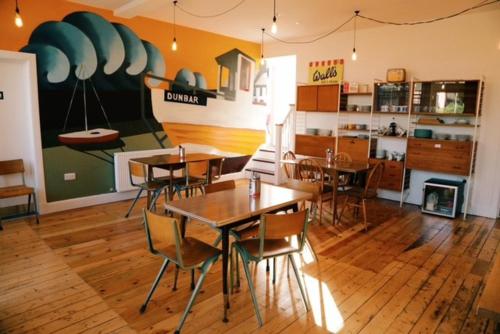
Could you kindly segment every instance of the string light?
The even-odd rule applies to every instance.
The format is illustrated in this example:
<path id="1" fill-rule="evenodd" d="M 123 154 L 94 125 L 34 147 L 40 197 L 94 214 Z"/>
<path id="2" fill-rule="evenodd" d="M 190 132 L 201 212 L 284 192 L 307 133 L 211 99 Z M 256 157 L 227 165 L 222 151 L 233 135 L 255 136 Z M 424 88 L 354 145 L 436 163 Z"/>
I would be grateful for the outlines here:
<path id="1" fill-rule="evenodd" d="M 356 10 L 355 12 L 354 21 L 354 28 L 353 45 L 353 50 L 351 58 L 354 62 L 355 61 L 357 60 L 356 45 L 356 28 L 357 18 L 359 15 L 360 10 Z"/>
<path id="2" fill-rule="evenodd" d="M 262 28 L 261 41 L 261 53 L 260 64 L 263 65 L 265 64 L 264 55 L 264 38 L 265 28 Z"/>
<path id="3" fill-rule="evenodd" d="M 21 28 L 23 26 L 23 22 L 22 18 L 20 14 L 19 6 L 18 5 L 18 1 L 16 0 L 16 6 L 15 13 L 16 11 L 15 17 L 15 21 L 14 19 L 15 25 L 19 28 Z"/>
<path id="4" fill-rule="evenodd" d="M 177 0 L 174 0 L 173 3 L 174 7 L 173 8 L 173 36 L 174 34 L 173 41 L 171 47 L 172 51 L 176 51 L 177 50 L 176 31 L 176 12 Z"/>
<path id="5" fill-rule="evenodd" d="M 273 3 L 274 3 L 273 10 L 273 21 L 271 29 L 271 32 L 274 34 L 276 34 L 278 29 L 277 26 L 276 19 L 277 21 L 276 14 L 276 0 L 274 0 Z"/>
<path id="6" fill-rule="evenodd" d="M 177 7 L 186 14 L 194 17 L 201 18 L 212 18 L 222 16 L 234 10 L 240 6 L 246 1 L 244 0 L 240 0 L 238 3 L 231 7 L 218 13 L 205 15 L 206 14 L 199 14 L 191 12 L 187 10 L 180 5 Z"/>

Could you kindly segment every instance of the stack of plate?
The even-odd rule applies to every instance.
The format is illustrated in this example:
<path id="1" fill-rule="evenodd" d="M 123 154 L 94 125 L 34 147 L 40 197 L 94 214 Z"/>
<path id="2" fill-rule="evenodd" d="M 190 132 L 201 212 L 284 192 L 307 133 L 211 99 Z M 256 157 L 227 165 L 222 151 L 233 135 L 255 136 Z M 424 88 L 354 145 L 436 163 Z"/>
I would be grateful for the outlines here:
<path id="1" fill-rule="evenodd" d="M 314 128 L 307 128 L 306 130 L 306 134 L 311 135 L 317 135 L 318 133 L 318 129 Z"/>
<path id="2" fill-rule="evenodd" d="M 318 135 L 323 136 L 330 136 L 332 132 L 332 130 L 324 129 L 318 129 Z"/>

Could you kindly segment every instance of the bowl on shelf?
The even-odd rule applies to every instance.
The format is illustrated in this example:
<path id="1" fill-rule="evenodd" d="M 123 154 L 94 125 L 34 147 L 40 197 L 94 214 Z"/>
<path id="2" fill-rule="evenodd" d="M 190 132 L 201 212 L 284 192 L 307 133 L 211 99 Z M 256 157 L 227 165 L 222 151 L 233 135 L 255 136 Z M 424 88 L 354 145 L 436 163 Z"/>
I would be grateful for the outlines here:
<path id="1" fill-rule="evenodd" d="M 362 105 L 364 106 L 360 106 L 360 111 L 363 112 L 370 112 L 371 110 L 371 106 L 369 105 Z"/>
<path id="2" fill-rule="evenodd" d="M 455 124 L 462 125 L 467 125 L 469 124 L 469 120 L 465 119 L 457 119 L 455 122 Z"/>
<path id="3" fill-rule="evenodd" d="M 377 149 L 376 152 L 376 158 L 379 159 L 384 159 L 386 156 L 386 152 L 388 152 L 384 149 Z"/>
<path id="4" fill-rule="evenodd" d="M 353 104 L 348 104 L 346 108 L 348 112 L 349 111 L 356 111 L 357 109 L 357 105 Z"/>
<path id="5" fill-rule="evenodd" d="M 365 130 L 367 129 L 367 125 L 365 124 L 356 124 L 356 130 Z"/>
<path id="6" fill-rule="evenodd" d="M 435 139 L 442 140 L 449 140 L 451 136 L 449 135 L 451 134 L 441 133 L 436 133 L 434 134 L 435 138 Z"/>
<path id="7" fill-rule="evenodd" d="M 369 139 L 369 135 L 363 134 L 359 134 L 357 137 L 360 139 Z"/>
<path id="8" fill-rule="evenodd" d="M 456 140 L 459 141 L 469 141 L 473 138 L 472 137 L 471 135 L 463 134 L 456 134 L 455 137 Z"/>
<path id="9" fill-rule="evenodd" d="M 433 137 L 432 136 L 433 131 L 429 129 L 415 129 L 414 134 L 415 138 L 425 138 L 429 139 Z"/>
<path id="10" fill-rule="evenodd" d="M 307 128 L 306 130 L 306 134 L 311 135 L 317 135 L 318 133 L 318 129 L 316 128 Z"/>
<path id="11" fill-rule="evenodd" d="M 318 135 L 323 136 L 330 136 L 332 132 L 332 130 L 326 129 L 318 129 Z"/>

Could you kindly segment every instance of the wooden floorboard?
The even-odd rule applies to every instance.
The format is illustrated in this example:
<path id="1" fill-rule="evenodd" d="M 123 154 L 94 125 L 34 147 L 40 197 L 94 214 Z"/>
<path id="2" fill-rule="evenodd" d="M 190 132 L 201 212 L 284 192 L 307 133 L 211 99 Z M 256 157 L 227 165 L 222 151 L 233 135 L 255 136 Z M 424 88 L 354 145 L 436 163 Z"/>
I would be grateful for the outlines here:
<path id="1" fill-rule="evenodd" d="M 495 323 L 476 315 L 477 303 L 491 264 L 500 251 L 500 220 L 473 217 L 453 220 L 422 214 L 413 205 L 401 208 L 393 202 L 378 201 L 368 206 L 370 227 L 368 233 L 347 213 L 341 225 L 331 226 L 331 214 L 325 211 L 323 224 L 314 223 L 309 230 L 309 238 L 320 260 L 315 263 L 308 252 L 296 257 L 311 308 L 307 313 L 293 273 L 287 278 L 286 262 L 279 258 L 277 264 L 277 283 L 273 286 L 263 262 L 252 268 L 258 301 L 264 321 L 264 327 L 258 327 L 246 280 L 242 275 L 241 287 L 232 293 L 228 324 L 222 322 L 221 267 L 220 261 L 212 268 L 183 329 L 185 333 L 495 333 Z M 41 223 L 35 226 L 30 220 L 5 223 L 0 236 L 0 332 L 13 333 L 173 333 L 190 295 L 190 273 L 180 273 L 177 291 L 173 292 L 173 268 L 168 269 L 145 314 L 140 314 L 139 309 L 163 261 L 147 251 L 140 211 L 145 201 L 141 199 L 129 219 L 123 217 L 131 201 L 127 201 L 41 216 Z M 187 234 L 211 243 L 217 237 L 216 232 L 200 222 L 188 223 Z"/>

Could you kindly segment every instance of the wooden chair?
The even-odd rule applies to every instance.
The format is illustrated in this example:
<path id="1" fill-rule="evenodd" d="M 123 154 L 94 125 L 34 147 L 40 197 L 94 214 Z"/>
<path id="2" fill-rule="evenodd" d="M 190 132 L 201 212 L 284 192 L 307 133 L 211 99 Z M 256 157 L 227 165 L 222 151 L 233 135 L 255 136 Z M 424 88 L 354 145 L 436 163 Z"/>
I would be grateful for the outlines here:
<path id="1" fill-rule="evenodd" d="M 138 193 L 125 216 L 127 218 L 128 218 L 132 210 L 143 191 L 148 191 L 148 202 L 150 202 L 149 208 L 154 207 L 157 199 L 163 190 L 167 190 L 170 182 L 167 178 L 160 179 L 156 179 L 151 176 L 151 178 L 148 174 L 146 165 L 136 162 L 129 160 L 128 164 L 129 166 L 129 172 L 130 182 L 134 187 L 138 187 L 139 189 Z M 152 192 L 153 196 L 150 196 Z"/>
<path id="2" fill-rule="evenodd" d="M 26 186 L 24 172 L 25 172 L 23 160 L 21 159 L 0 161 L 0 176 L 21 175 L 21 184 L 18 184 L 10 186 L 0 187 L 0 199 L 4 199 L 24 196 L 28 196 L 27 211 L 24 213 L 0 217 L 0 230 L 4 230 L 1 223 L 1 219 L 11 219 L 28 216 L 35 216 L 36 223 L 39 224 L 39 216 L 37 206 L 36 194 L 34 188 Z M 31 199 L 33 196 L 34 210 L 31 212 Z"/>
<path id="3" fill-rule="evenodd" d="M 249 263 L 253 262 L 257 263 L 264 259 L 274 258 L 280 256 L 286 256 L 291 263 L 295 274 L 307 312 L 309 308 L 306 296 L 295 261 L 294 262 L 293 254 L 302 252 L 306 240 L 308 221 L 308 209 L 294 213 L 288 214 L 266 214 L 262 216 L 260 224 L 259 234 L 259 238 L 233 242 L 233 246 L 239 256 L 241 256 L 246 277 L 249 287 L 255 311 L 259 325 L 262 326 L 263 324 L 253 283 L 251 274 L 249 268 Z M 290 240 L 297 235 L 298 242 L 296 247 Z M 231 276 L 233 276 L 233 262 L 231 257 Z"/>
<path id="4" fill-rule="evenodd" d="M 144 210 L 144 215 L 145 227 L 148 245 L 150 252 L 154 255 L 162 257 L 164 261 L 143 305 L 142 305 L 139 312 L 144 313 L 151 298 L 168 266 L 170 262 L 175 264 L 179 269 L 188 271 L 196 269 L 200 270 L 201 274 L 192 293 L 185 310 L 176 329 L 175 333 L 179 333 L 192 307 L 206 277 L 211 267 L 217 260 L 220 254 L 220 250 L 197 239 L 190 237 L 181 238 L 179 222 L 176 218 L 156 214 L 148 210 Z"/>
<path id="5" fill-rule="evenodd" d="M 351 179 L 351 174 L 340 174 L 339 176 L 338 187 L 342 192 L 346 192 L 346 187 L 349 186 Z M 352 162 L 352 158 L 351 157 L 348 153 L 344 152 L 340 152 L 336 154 L 335 154 L 333 159 L 334 161 L 347 162 Z"/>
<path id="6" fill-rule="evenodd" d="M 285 172 L 285 174 L 288 179 L 292 179 L 296 178 L 296 165 L 284 163 L 283 166 L 283 168 Z M 295 154 L 291 151 L 286 151 L 283 156 L 283 160 L 296 160 L 296 158 Z"/>
<path id="7" fill-rule="evenodd" d="M 212 160 L 192 163 L 188 164 L 187 172 L 184 180 L 175 184 L 175 191 L 180 198 L 183 191 L 186 193 L 186 197 L 195 195 L 198 189 L 202 194 L 205 193 L 205 186 L 216 180 L 220 179 L 224 158 Z M 211 179 L 209 179 L 209 174 L 210 174 Z"/>
<path id="8" fill-rule="evenodd" d="M 312 183 L 316 183 L 320 185 L 320 194 L 317 199 L 319 203 L 319 221 L 321 224 L 322 220 L 323 202 L 329 201 L 332 202 L 333 198 L 333 189 L 331 185 L 325 184 L 324 173 L 321 167 L 315 160 L 309 159 L 304 159 L 299 162 L 298 167 L 299 179 L 303 181 Z"/>
<path id="9" fill-rule="evenodd" d="M 384 164 L 379 161 L 370 171 L 364 187 L 354 187 L 349 190 L 345 192 L 346 196 L 343 207 L 342 207 L 339 218 L 340 222 L 343 214 L 346 207 L 360 208 L 362 209 L 364 226 L 365 226 L 365 231 L 367 231 L 367 224 L 366 201 L 372 199 L 376 198 L 379 185 L 381 179 L 383 174 L 384 168 Z"/>

